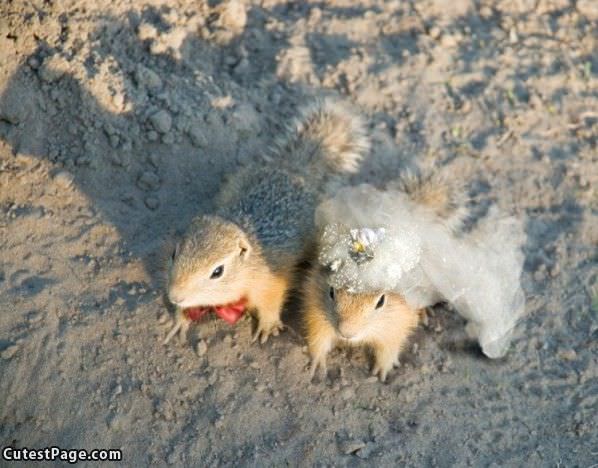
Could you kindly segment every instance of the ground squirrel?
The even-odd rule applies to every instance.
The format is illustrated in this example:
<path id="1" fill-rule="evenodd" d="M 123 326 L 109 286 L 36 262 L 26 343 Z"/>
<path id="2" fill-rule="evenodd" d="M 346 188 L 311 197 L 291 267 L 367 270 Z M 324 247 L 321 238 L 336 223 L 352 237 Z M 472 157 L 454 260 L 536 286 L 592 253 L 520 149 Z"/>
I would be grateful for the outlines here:
<path id="1" fill-rule="evenodd" d="M 311 361 L 311 377 L 319 368 L 325 371 L 327 354 L 337 343 L 352 346 L 367 346 L 373 350 L 374 358 L 372 373 L 385 382 L 388 373 L 398 362 L 399 354 L 418 323 L 423 311 L 410 308 L 402 296 L 393 292 L 381 291 L 355 293 L 345 289 L 332 287 L 328 280 L 329 268 L 314 262 L 303 287 L 304 313 L 303 318 Z M 439 219 L 454 232 L 461 231 L 467 215 L 467 201 L 466 192 L 452 180 L 450 181 L 436 172 L 424 175 L 407 171 L 400 179 L 391 184 L 406 193 L 411 200 Z"/>
<path id="2" fill-rule="evenodd" d="M 344 290 L 336 290 L 326 283 L 326 273 L 322 267 L 314 267 L 306 283 L 305 306 L 305 322 L 309 353 L 312 359 L 311 372 L 312 377 L 320 367 L 324 372 L 326 368 L 326 356 L 336 344 L 345 344 L 351 346 L 367 346 L 372 348 L 375 361 L 372 371 L 373 375 L 378 375 L 381 381 L 385 381 L 388 373 L 398 362 L 398 356 L 407 340 L 419 322 L 419 311 L 409 308 L 401 296 L 397 294 L 384 292 L 354 294 Z"/>
<path id="3" fill-rule="evenodd" d="M 165 343 L 179 331 L 184 336 L 191 321 L 211 309 L 233 324 L 246 309 L 256 314 L 257 326 L 252 339 L 264 343 L 271 334 L 277 335 L 281 327 L 281 311 L 297 265 L 304 260 L 315 240 L 314 211 L 318 198 L 338 183 L 342 176 L 356 171 L 362 158 L 370 147 L 363 122 L 352 108 L 337 100 L 328 98 L 304 107 L 285 133 L 275 144 L 275 149 L 263 165 L 245 167 L 228 179 L 221 189 L 214 214 L 197 216 L 173 252 L 169 267 L 167 292 L 169 300 L 177 307 L 175 325 L 166 338 Z"/>

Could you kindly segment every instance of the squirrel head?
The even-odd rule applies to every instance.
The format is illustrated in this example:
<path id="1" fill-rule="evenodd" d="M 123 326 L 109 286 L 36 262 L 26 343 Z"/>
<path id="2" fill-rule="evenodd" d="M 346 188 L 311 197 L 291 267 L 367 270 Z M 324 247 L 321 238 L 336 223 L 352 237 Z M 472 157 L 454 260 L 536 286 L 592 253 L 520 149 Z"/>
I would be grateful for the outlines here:
<path id="1" fill-rule="evenodd" d="M 395 326 L 399 314 L 404 314 L 408 311 L 404 300 L 399 294 L 383 291 L 377 291 L 365 293 L 357 293 L 341 288 L 335 288 L 329 285 L 326 279 L 326 273 L 322 271 L 316 278 L 319 286 L 320 299 L 325 308 L 327 317 L 339 336 L 350 341 L 363 341 L 370 337 L 375 336 L 390 325 Z"/>
<path id="2" fill-rule="evenodd" d="M 328 295 L 336 322 L 334 324 L 338 334 L 345 339 L 357 341 L 370 335 L 370 331 L 375 331 L 379 321 L 384 320 L 384 316 L 393 312 L 389 310 L 389 295 L 383 292 L 369 293 L 351 293 L 344 289 L 337 290 L 332 287 L 329 287 Z"/>
<path id="3" fill-rule="evenodd" d="M 168 297 L 172 303 L 182 308 L 228 304 L 237 301 L 245 295 L 251 269 L 249 264 L 254 252 L 247 236 L 240 227 L 217 216 L 201 216 L 193 220 L 182 240 L 176 246 L 171 257 L 168 281 Z"/>

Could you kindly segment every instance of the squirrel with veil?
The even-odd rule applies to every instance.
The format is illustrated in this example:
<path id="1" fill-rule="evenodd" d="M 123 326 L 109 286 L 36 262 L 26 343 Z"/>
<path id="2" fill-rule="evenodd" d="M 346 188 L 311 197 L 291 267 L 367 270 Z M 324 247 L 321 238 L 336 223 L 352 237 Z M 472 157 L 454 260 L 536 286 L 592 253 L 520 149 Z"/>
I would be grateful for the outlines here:
<path id="1" fill-rule="evenodd" d="M 493 208 L 468 231 L 463 228 L 468 214 L 465 189 L 434 171 L 425 176 L 408 173 L 381 190 L 367 184 L 342 188 L 332 197 L 322 202 L 316 210 L 316 224 L 320 231 L 317 267 L 325 284 L 319 287 L 322 291 L 329 287 L 332 299 L 336 290 L 342 290 L 352 295 L 366 294 L 381 291 L 399 295 L 407 307 L 414 311 L 443 302 L 449 303 L 457 313 L 467 320 L 466 331 L 471 338 L 476 339 L 485 355 L 490 358 L 500 358 L 506 354 L 517 322 L 524 312 L 525 298 L 520 282 L 524 257 L 522 250 L 525 236 L 521 220 Z M 307 290 L 306 297 L 315 294 Z M 310 329 L 306 335 L 310 343 Z M 373 314 L 369 320 L 377 320 Z"/>

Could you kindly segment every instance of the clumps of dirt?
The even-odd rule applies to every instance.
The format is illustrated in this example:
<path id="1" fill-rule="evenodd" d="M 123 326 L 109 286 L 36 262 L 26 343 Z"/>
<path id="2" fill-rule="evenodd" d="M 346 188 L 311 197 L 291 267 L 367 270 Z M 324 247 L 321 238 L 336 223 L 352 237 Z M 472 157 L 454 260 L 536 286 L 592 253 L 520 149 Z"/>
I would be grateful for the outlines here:
<path id="1" fill-rule="evenodd" d="M 305 2 L 265 1 L 75 1 L 67 2 L 4 2 L 0 7 L 0 252 L 0 374 L 0 439 L 2 446 L 83 448 L 120 447 L 128 464 L 350 464 L 364 460 L 375 464 L 588 465 L 594 462 L 597 284 L 596 269 L 598 99 L 597 12 L 593 0 L 471 2 L 428 0 L 412 3 L 373 0 Z M 456 177 L 467 175 L 477 217 L 494 205 L 523 219 L 527 238 L 523 280 L 528 310 L 505 360 L 489 363 L 463 334 L 463 323 L 446 307 L 433 309 L 385 386 L 368 377 L 366 355 L 339 350 L 331 355 L 328 376 L 311 384 L 301 333 L 290 330 L 264 347 L 250 345 L 250 322 L 241 320 L 234 328 L 213 319 L 194 327 L 188 345 L 159 346 L 170 326 L 162 292 L 164 245 L 198 213 L 209 211 L 222 180 L 242 164 L 262 162 L 277 134 L 302 102 L 325 93 L 337 93 L 358 105 L 369 120 L 374 148 L 355 180 L 382 186 L 410 165 L 437 165 Z"/>

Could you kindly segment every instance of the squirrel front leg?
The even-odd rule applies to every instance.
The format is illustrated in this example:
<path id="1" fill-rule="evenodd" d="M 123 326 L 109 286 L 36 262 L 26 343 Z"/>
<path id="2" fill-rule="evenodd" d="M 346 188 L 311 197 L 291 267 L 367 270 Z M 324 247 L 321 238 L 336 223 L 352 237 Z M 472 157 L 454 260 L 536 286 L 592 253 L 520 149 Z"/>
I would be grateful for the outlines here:
<path id="1" fill-rule="evenodd" d="M 259 338 L 261 344 L 265 343 L 271 335 L 277 336 L 283 328 L 281 320 L 281 314 L 289 287 L 289 280 L 283 277 L 270 274 L 268 280 L 264 282 L 255 290 L 250 294 L 252 306 L 256 308 L 256 312 L 258 324 L 252 338 L 253 343 Z"/>
<path id="2" fill-rule="evenodd" d="M 393 366 L 398 365 L 398 358 L 402 344 L 393 341 L 389 342 L 381 341 L 374 341 L 372 345 L 374 352 L 375 362 L 372 371 L 372 375 L 378 376 L 381 382 L 385 382 L 388 374 L 393 368 Z"/>
<path id="3" fill-rule="evenodd" d="M 325 317 L 325 312 L 313 304 L 308 306 L 305 313 L 306 327 L 306 337 L 311 361 L 310 368 L 310 378 L 312 380 L 319 368 L 325 374 L 326 372 L 326 359 L 328 354 L 334 346 L 337 339 L 335 330 Z"/>
<path id="4" fill-rule="evenodd" d="M 377 338 L 370 343 L 374 351 L 375 359 L 375 363 L 372 371 L 373 375 L 378 375 L 381 381 L 385 381 L 388 373 L 393 367 L 399 364 L 398 358 L 401 352 L 418 323 L 421 314 L 421 310 L 414 310 L 410 308 L 403 302 L 394 304 L 398 306 L 395 317 L 399 319 L 383 333 L 379 334 Z"/>

